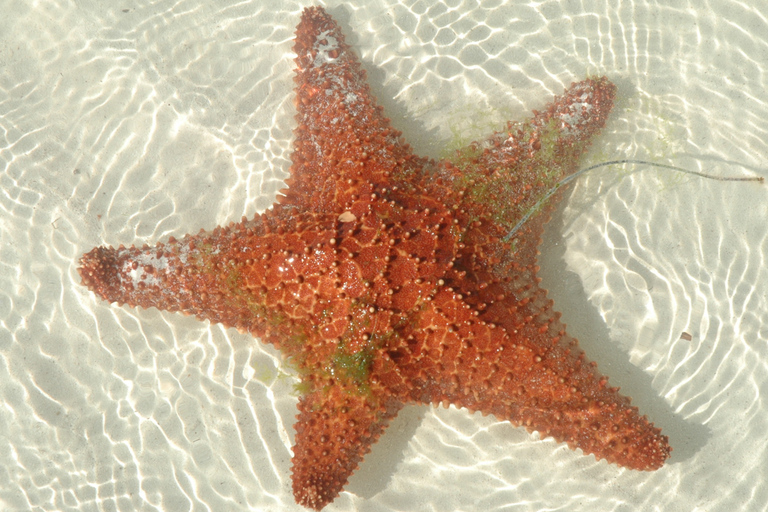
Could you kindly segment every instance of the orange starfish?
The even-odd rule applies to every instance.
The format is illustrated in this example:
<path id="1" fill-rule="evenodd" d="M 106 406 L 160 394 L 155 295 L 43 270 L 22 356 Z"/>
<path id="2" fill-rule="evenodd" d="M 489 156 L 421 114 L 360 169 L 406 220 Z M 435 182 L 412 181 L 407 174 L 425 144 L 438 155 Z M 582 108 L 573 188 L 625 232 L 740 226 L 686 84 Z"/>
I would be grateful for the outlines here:
<path id="1" fill-rule="evenodd" d="M 253 219 L 151 247 L 97 247 L 82 257 L 79 271 L 84 284 L 106 301 L 189 314 L 245 331 L 280 348 L 298 370 L 304 392 L 299 402 L 293 461 L 293 488 L 297 503 L 318 510 L 333 500 L 397 411 L 407 403 L 450 403 L 504 419 L 630 469 L 657 470 L 671 452 L 665 437 L 600 375 L 568 335 L 536 277 L 536 248 L 549 212 L 536 203 L 558 180 L 576 170 L 578 159 L 611 110 L 616 88 L 604 77 L 574 84 L 543 111 L 459 152 L 452 161 L 435 162 L 415 156 L 383 115 L 369 91 L 362 68 L 334 20 L 320 7 L 305 9 L 295 40 L 298 124 L 288 188 L 271 209 Z M 514 226 L 534 207 L 540 210 L 509 237 Z"/>

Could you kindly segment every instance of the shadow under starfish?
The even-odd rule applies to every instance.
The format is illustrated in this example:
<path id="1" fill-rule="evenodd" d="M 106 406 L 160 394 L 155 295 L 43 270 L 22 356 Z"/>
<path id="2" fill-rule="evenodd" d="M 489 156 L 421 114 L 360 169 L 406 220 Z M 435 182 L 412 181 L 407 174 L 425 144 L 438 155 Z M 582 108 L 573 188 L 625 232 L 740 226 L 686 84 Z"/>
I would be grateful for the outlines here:
<path id="1" fill-rule="evenodd" d="M 576 171 L 579 157 L 605 122 L 613 103 L 616 88 L 604 77 L 573 84 L 563 95 L 529 119 L 459 151 L 454 159 L 437 162 L 415 156 L 386 119 L 367 88 L 365 74 L 334 20 L 320 7 L 306 8 L 295 35 L 297 128 L 288 187 L 272 208 L 250 220 L 149 247 L 97 247 L 82 257 L 79 270 L 83 283 L 108 302 L 186 313 L 244 331 L 278 347 L 298 370 L 302 386 L 293 457 L 293 488 L 297 503 L 319 510 L 338 496 L 353 471 L 401 407 L 409 403 L 449 403 L 501 418 L 628 468 L 644 470 L 658 469 L 671 453 L 666 438 L 588 362 L 566 330 L 536 278 L 537 247 L 552 205 L 562 195 L 558 192 L 510 236 L 506 236 L 557 182 Z"/>

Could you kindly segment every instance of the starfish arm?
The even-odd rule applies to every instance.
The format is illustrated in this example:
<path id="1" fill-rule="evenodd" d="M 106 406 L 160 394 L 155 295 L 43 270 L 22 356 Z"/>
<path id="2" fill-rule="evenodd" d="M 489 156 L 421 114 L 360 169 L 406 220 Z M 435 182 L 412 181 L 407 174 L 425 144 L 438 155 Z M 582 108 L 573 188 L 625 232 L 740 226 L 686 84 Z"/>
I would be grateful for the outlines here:
<path id="1" fill-rule="evenodd" d="M 506 380 L 480 393 L 467 392 L 468 389 L 481 389 L 488 376 L 482 376 L 482 368 L 464 371 L 456 389 L 445 395 L 454 403 L 525 427 L 530 431 L 538 431 L 542 437 L 550 436 L 574 449 L 579 448 L 585 452 L 627 468 L 639 470 L 654 470 L 660 468 L 670 453 L 667 437 L 634 407 L 630 405 L 630 399 L 618 393 L 618 389 L 607 386 L 608 379 L 597 372 L 595 364 L 586 360 L 573 339 L 562 330 L 546 352 L 542 350 L 542 341 L 527 342 L 542 336 L 537 325 L 527 325 L 507 344 L 500 345 L 481 365 L 507 375 Z"/>
<path id="2" fill-rule="evenodd" d="M 368 194 L 387 185 L 394 169 L 417 169 L 424 161 L 414 156 L 408 145 L 400 142 L 400 133 L 394 130 L 371 94 L 364 72 L 355 54 L 345 42 L 339 26 L 322 8 L 312 7 L 305 10 L 297 30 L 294 51 L 297 55 L 296 94 L 297 121 L 291 174 L 279 203 L 303 211 L 310 209 L 317 212 L 342 213 L 354 198 Z"/>
<path id="3" fill-rule="evenodd" d="M 96 247 L 81 257 L 79 271 L 83 283 L 100 298 L 108 302 L 148 309 L 154 307 L 160 310 L 205 316 L 212 321 L 221 321 L 211 312 L 222 309 L 214 306 L 214 301 L 218 296 L 210 297 L 212 280 L 192 264 L 188 265 L 178 246 L 184 251 L 191 249 L 193 257 L 196 256 L 196 237 L 190 237 L 195 239 L 189 245 L 172 239 L 167 244 L 159 244 L 153 247 L 146 246 L 139 248 L 132 246 L 127 248 L 123 246 L 116 248 L 105 246 Z"/>
<path id="4" fill-rule="evenodd" d="M 368 388 L 363 390 L 354 382 L 344 384 L 330 377 L 303 383 L 319 389 L 301 398 L 298 407 L 292 474 L 294 497 L 300 505 L 319 510 L 336 498 L 346 484 L 348 479 L 387 425 L 401 407 L 400 403 L 387 398 L 381 391 Z"/>
<path id="5" fill-rule="evenodd" d="M 264 216 L 178 239 L 171 237 L 167 242 L 151 247 L 97 247 L 82 256 L 78 270 L 83 283 L 102 299 L 131 306 L 183 313 L 248 332 L 293 354 L 311 332 L 305 326 L 312 322 L 314 289 L 328 286 L 324 273 L 334 260 L 332 245 L 334 218 L 310 214 L 279 222 L 273 217 Z M 308 316 L 310 322 L 300 322 Z M 312 278 L 305 282 L 303 275 Z"/>
<path id="6" fill-rule="evenodd" d="M 509 123 L 506 130 L 494 134 L 484 141 L 475 142 L 457 152 L 453 159 L 442 162 L 435 182 L 451 189 L 447 200 L 456 200 L 458 210 L 463 212 L 468 221 L 476 219 L 490 220 L 496 236 L 506 236 L 528 212 L 537 207 L 543 196 L 563 178 L 577 171 L 581 155 L 586 151 L 595 135 L 602 129 L 613 106 L 616 88 L 606 77 L 575 82 L 541 112 L 534 111 L 534 117 L 522 123 Z M 549 199 L 548 206 L 554 204 L 555 200 Z"/>
<path id="7" fill-rule="evenodd" d="M 576 82 L 562 95 L 526 122 L 508 125 L 508 131 L 495 133 L 487 141 L 473 143 L 459 152 L 452 162 L 442 162 L 433 185 L 446 189 L 441 197 L 457 201 L 455 205 L 459 224 L 465 226 L 461 246 L 454 265 L 445 279 L 450 284 L 459 287 L 469 304 L 480 309 L 488 320 L 514 330 L 504 305 L 546 296 L 538 284 L 536 260 L 543 230 L 553 208 L 564 195 L 564 189 L 558 190 L 542 204 L 542 199 L 564 177 L 578 171 L 579 156 L 585 152 L 594 136 L 604 125 L 613 105 L 615 86 L 603 77 Z M 530 213 L 529 218 L 519 227 L 519 222 Z M 510 230 L 517 226 L 517 231 L 510 237 Z"/>
<path id="8" fill-rule="evenodd" d="M 487 321 L 463 300 L 463 295 L 447 287 L 435 295 L 407 338 L 408 343 L 390 356 L 399 366 L 399 374 L 407 377 L 403 391 L 413 401 L 452 404 L 495 416 L 566 443 L 570 446 L 628 468 L 646 470 L 658 469 L 671 452 L 666 437 L 632 406 L 629 399 L 607 385 L 607 378 L 598 373 L 594 364 L 586 361 L 575 340 L 567 335 L 556 314 L 551 312 L 545 300 L 543 306 L 531 302 L 508 308 L 508 328 Z"/>

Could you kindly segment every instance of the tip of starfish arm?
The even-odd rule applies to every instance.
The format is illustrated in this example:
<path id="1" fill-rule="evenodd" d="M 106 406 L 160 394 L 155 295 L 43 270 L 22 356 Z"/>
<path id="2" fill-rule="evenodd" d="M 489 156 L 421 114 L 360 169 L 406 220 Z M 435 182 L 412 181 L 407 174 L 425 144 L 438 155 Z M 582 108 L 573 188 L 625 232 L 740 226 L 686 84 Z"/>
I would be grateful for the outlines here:
<path id="1" fill-rule="evenodd" d="M 306 485 L 300 489 L 295 489 L 294 496 L 297 504 L 315 510 L 320 510 L 330 503 L 337 496 L 339 491 L 332 492 L 328 490 L 328 485 L 323 482 L 317 482 L 310 485 Z"/>
<path id="2" fill-rule="evenodd" d="M 95 248 L 81 257 L 78 272 L 81 277 L 82 284 L 99 296 L 110 303 L 118 300 L 120 285 L 118 277 L 115 270 L 117 261 L 117 250 L 111 247 L 105 247 L 101 246 Z"/>
<path id="3" fill-rule="evenodd" d="M 649 430 L 644 437 L 635 440 L 632 446 L 629 447 L 621 454 L 627 456 L 628 462 L 625 466 L 631 469 L 647 471 L 653 471 L 661 468 L 669 457 L 672 450 L 668 443 L 668 437 L 661 434 L 661 429 L 655 428 L 651 422 L 648 426 Z M 647 420 L 644 416 L 642 420 Z"/>

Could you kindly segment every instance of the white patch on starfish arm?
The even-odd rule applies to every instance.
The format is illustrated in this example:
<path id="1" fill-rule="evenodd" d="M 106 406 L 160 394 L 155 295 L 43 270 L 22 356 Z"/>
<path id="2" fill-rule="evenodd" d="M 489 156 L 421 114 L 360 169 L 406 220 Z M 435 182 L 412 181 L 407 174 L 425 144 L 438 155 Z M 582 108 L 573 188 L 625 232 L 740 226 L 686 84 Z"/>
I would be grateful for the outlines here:
<path id="1" fill-rule="evenodd" d="M 327 30 L 317 35 L 313 49 L 317 51 L 316 56 L 313 62 L 313 67 L 319 67 L 326 63 L 332 63 L 336 61 L 337 57 L 331 57 L 330 53 L 339 48 L 339 44 L 337 39 L 331 35 L 332 30 Z M 325 40 L 325 44 L 321 42 Z"/>
<path id="2" fill-rule="evenodd" d="M 155 253 L 141 252 L 134 258 L 124 262 L 119 275 L 122 282 L 128 281 L 136 285 L 142 283 L 147 286 L 155 287 L 160 286 L 162 282 L 158 275 L 165 272 L 168 267 L 168 258 L 164 256 L 158 257 Z M 149 267 L 155 271 L 147 272 L 147 267 Z M 138 265 L 134 269 L 134 263 Z"/>

